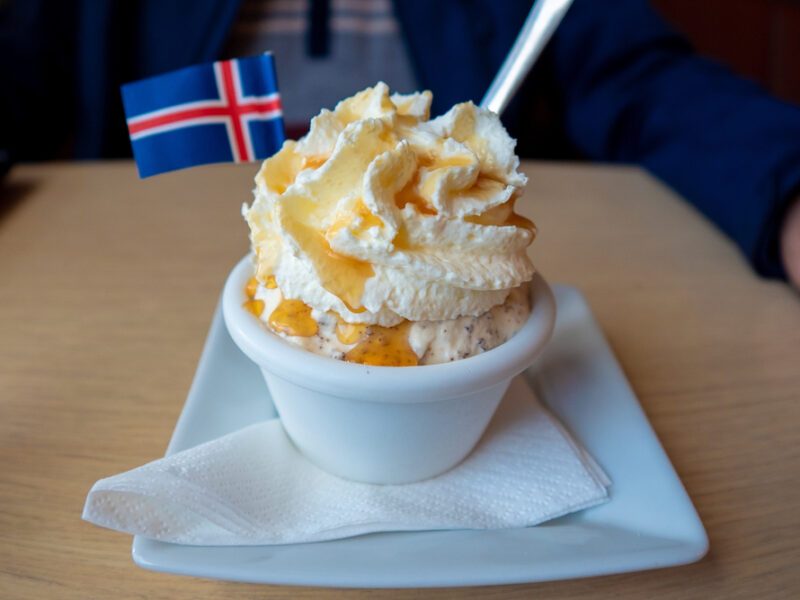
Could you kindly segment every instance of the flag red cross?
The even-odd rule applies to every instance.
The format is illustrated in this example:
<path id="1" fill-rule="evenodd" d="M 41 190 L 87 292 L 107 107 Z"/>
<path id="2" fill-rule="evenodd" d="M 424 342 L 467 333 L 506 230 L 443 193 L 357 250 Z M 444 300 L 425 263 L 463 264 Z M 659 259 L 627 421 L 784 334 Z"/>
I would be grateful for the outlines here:
<path id="1" fill-rule="evenodd" d="M 220 98 L 215 100 L 205 100 L 181 104 L 143 114 L 127 120 L 130 136 L 132 140 L 176 129 L 197 125 L 221 123 L 225 125 L 232 150 L 234 161 L 238 162 L 255 160 L 248 122 L 252 120 L 263 120 L 281 116 L 281 105 L 279 95 L 275 93 L 264 96 L 243 96 L 237 60 L 217 62 L 213 64 L 217 87 Z"/>

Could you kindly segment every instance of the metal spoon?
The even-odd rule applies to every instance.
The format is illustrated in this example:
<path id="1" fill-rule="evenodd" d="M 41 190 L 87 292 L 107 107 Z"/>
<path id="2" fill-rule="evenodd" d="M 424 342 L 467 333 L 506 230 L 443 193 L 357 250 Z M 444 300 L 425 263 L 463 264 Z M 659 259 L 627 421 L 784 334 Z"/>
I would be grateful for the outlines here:
<path id="1" fill-rule="evenodd" d="M 503 112 L 525 78 L 563 18 L 573 0 L 537 0 L 531 10 L 515 42 L 480 104 L 481 107 L 491 110 L 499 115 Z"/>

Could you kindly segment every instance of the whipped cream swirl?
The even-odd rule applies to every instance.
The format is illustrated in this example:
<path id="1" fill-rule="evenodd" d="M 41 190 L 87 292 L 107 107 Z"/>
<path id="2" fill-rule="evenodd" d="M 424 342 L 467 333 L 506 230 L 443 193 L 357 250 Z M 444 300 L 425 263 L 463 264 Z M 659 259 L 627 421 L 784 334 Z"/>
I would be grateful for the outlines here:
<path id="1" fill-rule="evenodd" d="M 392 94 L 383 82 L 339 103 L 333 111 L 324 110 L 312 120 L 309 133 L 298 141 L 287 141 L 279 152 L 265 161 L 257 175 L 254 203 L 243 207 L 257 259 L 256 277 L 262 282 L 272 275 L 285 298 L 299 299 L 316 310 L 336 312 L 344 321 L 392 326 L 406 319 L 414 321 L 452 319 L 467 315 L 478 315 L 505 301 L 510 290 L 531 279 L 534 270 L 525 250 L 534 237 L 534 225 L 514 212 L 514 202 L 526 181 L 514 152 L 515 142 L 507 133 L 496 115 L 469 102 L 456 105 L 440 118 L 428 119 L 432 93 Z"/>

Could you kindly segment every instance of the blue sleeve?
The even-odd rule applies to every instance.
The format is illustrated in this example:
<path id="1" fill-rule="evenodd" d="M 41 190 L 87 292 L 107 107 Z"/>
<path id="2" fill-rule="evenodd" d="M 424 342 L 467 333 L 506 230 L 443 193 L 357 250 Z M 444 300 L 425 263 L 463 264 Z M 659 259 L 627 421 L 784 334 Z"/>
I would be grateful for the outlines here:
<path id="1" fill-rule="evenodd" d="M 779 225 L 788 203 L 800 188 L 800 108 L 771 97 L 755 84 L 734 75 L 717 64 L 693 54 L 687 43 L 661 20 L 644 0 L 576 0 L 552 41 L 549 53 L 558 87 L 563 97 L 566 133 L 579 150 L 596 160 L 633 162 L 641 164 L 684 196 L 736 241 L 759 274 L 785 278 L 778 250 Z"/>

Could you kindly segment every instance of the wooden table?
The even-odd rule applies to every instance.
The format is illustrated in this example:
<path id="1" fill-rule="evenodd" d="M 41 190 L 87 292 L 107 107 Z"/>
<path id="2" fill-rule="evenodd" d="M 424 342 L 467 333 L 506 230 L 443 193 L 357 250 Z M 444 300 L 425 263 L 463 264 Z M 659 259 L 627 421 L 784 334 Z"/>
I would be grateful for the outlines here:
<path id="1" fill-rule="evenodd" d="M 19 166 L 2 183 L 0 202 L 0 598 L 281 598 L 286 597 L 423 598 L 755 598 L 798 597 L 800 586 L 800 295 L 781 283 L 757 280 L 730 242 L 665 187 L 637 168 L 525 163 L 531 181 L 521 207 L 541 229 L 531 251 L 536 264 L 551 281 L 572 283 L 583 290 L 698 510 L 711 539 L 711 553 L 697 564 L 648 572 L 530 585 L 434 590 L 345 590 L 247 585 L 160 574 L 137 568 L 130 558 L 130 537 L 80 521 L 85 495 L 94 481 L 162 456 L 188 389 L 224 276 L 247 248 L 247 231 L 238 210 L 249 198 L 255 166 L 211 166 L 139 181 L 132 163 L 121 162 Z"/>

